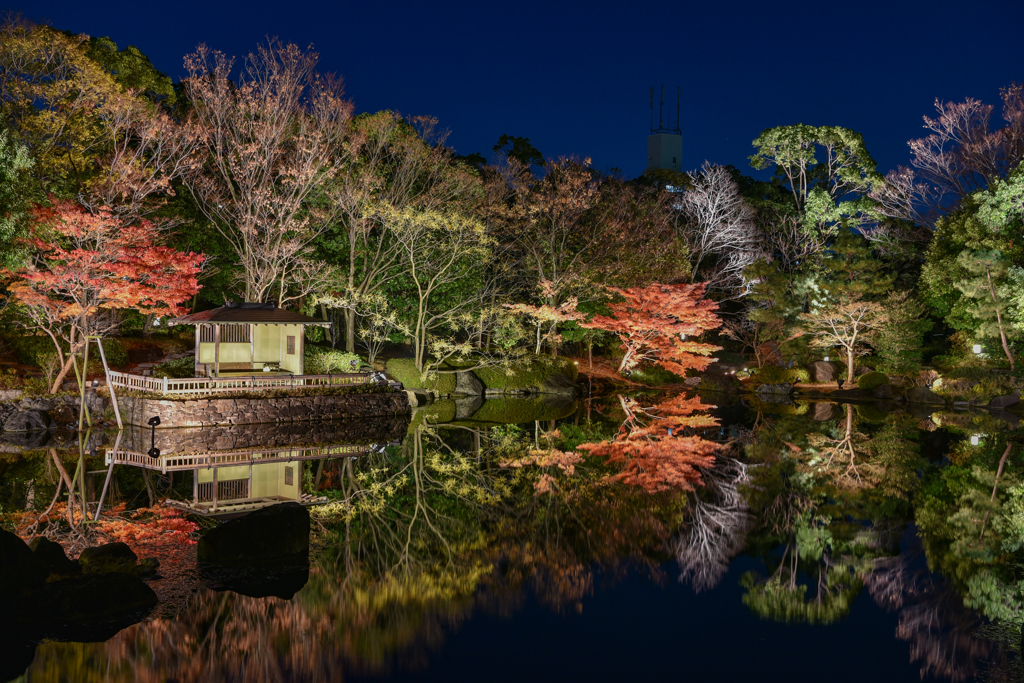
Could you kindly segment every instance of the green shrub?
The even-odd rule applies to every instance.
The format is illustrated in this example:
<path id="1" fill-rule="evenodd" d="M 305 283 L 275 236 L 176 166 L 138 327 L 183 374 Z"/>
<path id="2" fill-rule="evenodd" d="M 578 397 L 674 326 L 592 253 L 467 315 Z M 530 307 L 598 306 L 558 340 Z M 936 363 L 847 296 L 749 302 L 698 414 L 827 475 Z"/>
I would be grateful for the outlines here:
<path id="1" fill-rule="evenodd" d="M 162 363 L 154 368 L 153 375 L 159 378 L 179 379 L 195 377 L 195 360 L 193 356 L 189 356 Z"/>
<path id="2" fill-rule="evenodd" d="M 861 389 L 870 390 L 886 384 L 890 384 L 890 379 L 885 373 L 873 371 L 860 376 L 857 380 L 857 387 Z"/>
<path id="3" fill-rule="evenodd" d="M 40 356 L 47 354 L 55 354 L 53 342 L 47 336 L 14 336 L 8 338 L 8 344 L 13 352 L 16 360 L 21 364 L 40 368 L 42 360 Z M 67 345 L 63 345 L 65 351 L 67 351 Z"/>
<path id="4" fill-rule="evenodd" d="M 756 384 L 782 384 L 789 383 L 794 384 L 799 382 L 803 383 L 808 382 L 810 378 L 807 369 L 800 367 L 788 368 L 772 365 L 766 365 L 758 370 L 754 376 Z"/>
<path id="5" fill-rule="evenodd" d="M 344 352 L 333 348 L 307 344 L 304 353 L 304 370 L 306 374 L 348 373 L 353 371 L 352 361 L 356 361 L 356 369 L 362 365 L 362 360 L 358 355 Z"/>
<path id="6" fill-rule="evenodd" d="M 386 365 L 386 373 L 407 388 L 423 388 L 444 395 L 453 394 L 456 384 L 456 377 L 454 373 L 448 372 L 438 372 L 424 382 L 420 373 L 416 368 L 414 359 L 409 358 L 389 359 Z M 446 365 L 444 369 L 450 369 Z"/>
<path id="7" fill-rule="evenodd" d="M 0 390 L 9 390 L 24 389 L 24 379 L 18 376 L 14 369 L 7 369 L 0 372 Z"/>
<path id="8" fill-rule="evenodd" d="M 797 366 L 789 370 L 791 376 L 795 378 L 791 381 L 794 383 L 810 383 L 810 372 L 804 367 Z"/>
<path id="9" fill-rule="evenodd" d="M 108 366 L 113 367 L 124 367 L 128 365 L 129 361 L 127 351 L 123 343 L 117 339 L 103 339 L 102 343 Z M 90 358 L 99 358 L 99 353 L 97 348 L 94 344 L 89 348 Z"/>
<path id="10" fill-rule="evenodd" d="M 55 356 L 56 352 L 52 341 L 47 336 L 17 336 L 7 338 L 7 343 L 13 352 L 16 359 L 20 364 L 42 368 L 47 362 L 49 356 Z M 107 338 L 102 341 L 108 364 L 112 367 L 125 367 L 128 363 L 128 357 L 124 346 L 117 339 Z M 90 343 L 89 353 L 91 359 L 99 360 L 99 353 L 95 343 Z M 62 342 L 62 348 L 66 354 L 68 346 Z"/>

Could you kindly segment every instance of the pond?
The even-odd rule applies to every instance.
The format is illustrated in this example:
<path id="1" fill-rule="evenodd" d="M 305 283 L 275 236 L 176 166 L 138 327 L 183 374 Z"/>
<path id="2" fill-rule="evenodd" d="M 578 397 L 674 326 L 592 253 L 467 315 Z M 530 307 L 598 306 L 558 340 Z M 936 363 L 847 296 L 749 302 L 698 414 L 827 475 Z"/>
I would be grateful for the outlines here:
<path id="1" fill-rule="evenodd" d="M 211 477 L 190 471 L 150 472 L 129 464 L 112 468 L 107 509 L 123 516 L 164 496 L 195 513 L 196 526 L 157 533 L 160 543 L 138 546 L 161 559 L 160 572 L 146 579 L 161 600 L 153 610 L 117 632 L 85 630 L 71 639 L 5 640 L 3 675 L 26 681 L 239 681 L 637 679 L 659 676 L 728 681 L 774 678 L 909 681 L 1020 680 L 1022 574 L 1016 560 L 1024 539 L 1024 453 L 1013 414 L 822 403 L 768 403 L 706 394 L 707 417 L 686 397 L 647 394 L 568 402 L 532 398 L 463 406 L 443 401 L 417 411 L 410 421 L 253 430 L 243 433 L 157 432 L 156 445 L 166 451 L 290 453 L 323 445 L 284 481 L 279 459 L 240 470 L 222 491 L 243 487 L 249 501 L 256 486 L 293 486 L 312 508 L 308 574 L 284 595 L 255 597 L 231 590 L 196 568 L 194 539 L 234 503 L 224 498 L 210 514 Z M 46 508 L 57 488 L 47 451 L 8 449 L 0 463 L 0 503 L 3 511 Z M 88 496 L 103 490 L 108 444 L 82 448 L 84 468 L 93 473 Z M 152 436 L 146 432 L 122 437 L 144 453 Z M 356 444 L 357 451 L 329 451 L 339 444 Z M 631 444 L 624 450 L 608 449 L 607 441 Z"/>

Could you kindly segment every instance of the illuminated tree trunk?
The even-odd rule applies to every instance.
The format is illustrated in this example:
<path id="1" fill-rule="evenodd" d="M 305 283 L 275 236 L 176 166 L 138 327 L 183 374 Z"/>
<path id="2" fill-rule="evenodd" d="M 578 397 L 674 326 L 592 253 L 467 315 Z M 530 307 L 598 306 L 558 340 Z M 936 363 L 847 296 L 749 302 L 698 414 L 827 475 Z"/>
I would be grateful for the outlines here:
<path id="1" fill-rule="evenodd" d="M 1003 349 L 1009 361 L 1011 373 L 1015 368 L 1014 358 L 1009 348 L 1007 339 L 998 306 L 998 300 L 993 285 L 990 266 L 986 264 L 986 273 L 990 292 L 995 310 L 997 322 Z"/>

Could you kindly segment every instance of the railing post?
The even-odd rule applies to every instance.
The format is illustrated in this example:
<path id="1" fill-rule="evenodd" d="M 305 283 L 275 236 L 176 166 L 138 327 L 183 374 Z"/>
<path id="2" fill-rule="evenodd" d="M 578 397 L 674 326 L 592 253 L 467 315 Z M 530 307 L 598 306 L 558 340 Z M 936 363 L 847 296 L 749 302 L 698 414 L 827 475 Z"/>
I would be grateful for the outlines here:
<path id="1" fill-rule="evenodd" d="M 162 381 L 162 392 L 166 394 L 168 389 L 168 378 L 163 376 Z"/>

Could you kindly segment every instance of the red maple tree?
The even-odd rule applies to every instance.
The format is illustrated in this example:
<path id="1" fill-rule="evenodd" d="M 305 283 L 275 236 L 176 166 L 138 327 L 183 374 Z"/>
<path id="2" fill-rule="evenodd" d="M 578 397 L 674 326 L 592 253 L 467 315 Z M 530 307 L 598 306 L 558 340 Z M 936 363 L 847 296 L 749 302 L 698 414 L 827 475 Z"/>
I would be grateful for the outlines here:
<path id="1" fill-rule="evenodd" d="M 719 425 L 717 419 L 705 412 L 715 406 L 703 405 L 698 397 L 689 398 L 679 393 L 651 407 L 643 407 L 630 397 L 620 396 L 620 403 L 627 416 L 616 437 L 611 441 L 581 444 L 578 448 L 596 456 L 604 457 L 609 464 L 621 466 L 621 471 L 608 479 L 641 488 L 652 493 L 671 490 L 690 491 L 702 483 L 701 468 L 710 468 L 714 462 L 714 456 L 721 446 L 686 431 Z"/>
<path id="2" fill-rule="evenodd" d="M 48 335 L 53 342 L 62 368 L 50 391 L 56 391 L 70 368 L 72 357 L 86 344 L 86 335 L 107 335 L 117 328 L 117 320 L 108 313 L 114 309 L 129 309 L 160 315 L 178 315 L 183 312 L 178 305 L 195 295 L 201 289 L 196 279 L 205 257 L 199 254 L 178 252 L 168 247 L 156 245 L 157 229 L 148 221 L 143 220 L 134 225 L 124 226 L 106 209 L 91 213 L 73 202 L 52 199 L 53 207 L 37 207 L 33 213 L 33 236 L 29 241 L 36 253 L 26 268 L 15 272 L 3 272 L 13 281 L 8 290 L 20 305 L 30 325 Z"/>
<path id="3" fill-rule="evenodd" d="M 612 332 L 620 338 L 624 355 L 619 366 L 619 373 L 629 371 L 642 361 L 653 362 L 675 374 L 682 375 L 689 369 L 702 371 L 716 359 L 709 356 L 722 348 L 714 345 L 685 340 L 721 326 L 722 322 L 714 312 L 719 308 L 715 302 L 703 298 L 706 286 L 702 283 L 669 285 L 655 283 L 645 287 L 621 288 L 609 287 L 608 290 L 622 297 L 623 301 L 608 304 L 613 316 L 596 315 L 588 322 L 580 323 L 582 327 Z"/>

